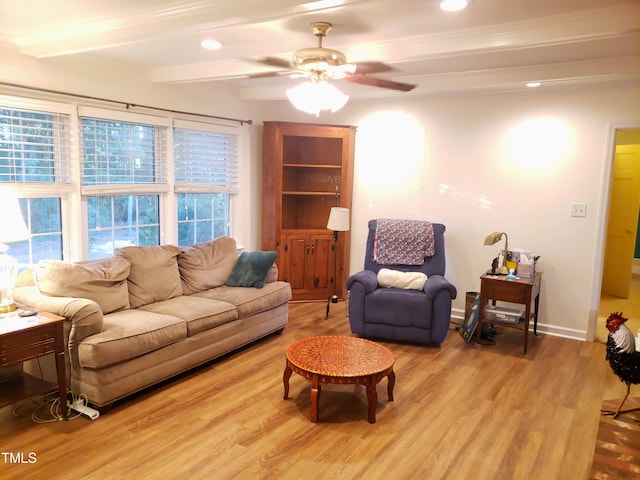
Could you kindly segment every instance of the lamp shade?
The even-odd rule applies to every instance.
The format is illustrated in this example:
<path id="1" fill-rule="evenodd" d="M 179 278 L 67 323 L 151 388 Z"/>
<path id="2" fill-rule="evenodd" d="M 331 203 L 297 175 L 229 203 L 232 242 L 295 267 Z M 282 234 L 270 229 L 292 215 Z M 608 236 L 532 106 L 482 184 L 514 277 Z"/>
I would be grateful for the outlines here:
<path id="1" fill-rule="evenodd" d="M 8 243 L 22 241 L 28 239 L 30 235 L 29 231 L 24 221 L 19 205 L 17 195 L 12 189 L 6 188 L 0 188 L 0 205 L 2 206 L 0 212 L 0 243 Z"/>
<path id="2" fill-rule="evenodd" d="M 484 245 L 487 246 L 493 245 L 502 239 L 502 235 L 506 235 L 506 233 L 500 232 L 494 232 L 486 236 L 484 241 Z"/>
<path id="3" fill-rule="evenodd" d="M 333 85 L 329 84 L 326 80 L 311 79 L 308 81 L 304 82 L 293 88 L 287 90 L 287 95 L 291 103 L 299 110 L 318 116 L 321 110 L 328 110 L 335 112 L 342 108 L 347 102 L 349 98 Z"/>
<path id="4" fill-rule="evenodd" d="M 347 231 L 350 229 L 349 216 L 349 209 L 342 207 L 332 207 L 330 213 L 327 225 L 327 228 L 334 231 Z"/>

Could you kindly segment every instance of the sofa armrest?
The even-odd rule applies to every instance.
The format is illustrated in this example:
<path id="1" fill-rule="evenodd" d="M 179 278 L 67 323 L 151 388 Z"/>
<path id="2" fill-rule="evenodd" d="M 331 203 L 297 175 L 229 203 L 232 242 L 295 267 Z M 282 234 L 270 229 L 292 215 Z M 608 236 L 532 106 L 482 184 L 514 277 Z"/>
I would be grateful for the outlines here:
<path id="1" fill-rule="evenodd" d="M 428 279 L 424 287 L 424 291 L 429 299 L 433 301 L 438 293 L 443 290 L 448 291 L 450 295 L 452 300 L 456 298 L 457 294 L 457 290 L 455 286 L 448 281 L 447 279 L 440 275 L 431 275 Z"/>
<path id="2" fill-rule="evenodd" d="M 350 290 L 352 286 L 355 282 L 361 283 L 364 289 L 365 294 L 368 294 L 372 292 L 377 289 L 378 285 L 377 277 L 376 273 L 372 271 L 364 270 L 353 275 L 348 278 L 346 286 L 347 290 Z"/>
<path id="3" fill-rule="evenodd" d="M 65 317 L 65 341 L 67 350 L 70 355 L 72 365 L 77 366 L 77 346 L 80 341 L 91 335 L 101 332 L 103 327 L 103 314 L 98 304 L 94 301 L 82 298 L 44 296 L 35 285 L 27 285 L 14 288 L 14 298 L 17 303 L 33 308 Z"/>
<path id="4" fill-rule="evenodd" d="M 277 266 L 275 262 L 274 262 L 271 267 L 269 271 L 265 280 L 265 284 L 270 283 L 272 283 L 278 280 L 279 271 Z"/>

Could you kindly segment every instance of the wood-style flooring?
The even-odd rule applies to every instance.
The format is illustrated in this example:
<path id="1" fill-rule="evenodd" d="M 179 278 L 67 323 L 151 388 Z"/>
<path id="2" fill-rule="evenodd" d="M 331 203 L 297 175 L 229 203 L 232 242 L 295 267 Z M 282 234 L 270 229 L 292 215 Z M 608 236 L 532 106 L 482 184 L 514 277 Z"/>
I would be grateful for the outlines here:
<path id="1" fill-rule="evenodd" d="M 29 412 L 29 403 L 0 409 L 0 479 L 60 479 L 326 479 L 585 479 L 589 479 L 603 400 L 622 398 L 625 388 L 605 362 L 605 345 L 547 336 L 532 338 L 527 356 L 522 355 L 522 332 L 506 328 L 493 347 L 465 343 L 453 329 L 440 349 L 381 341 L 395 354 L 396 380 L 393 403 L 387 400 L 385 379 L 378 386 L 377 424 L 368 424 L 366 390 L 361 386 L 325 385 L 320 398 L 320 423 L 310 423 L 310 385 L 295 373 L 290 380 L 290 398 L 284 401 L 282 377 L 287 345 L 300 338 L 321 334 L 350 334 L 344 301 L 332 306 L 330 317 L 325 320 L 325 303 L 291 303 L 289 324 L 281 336 L 273 336 L 121 402 L 94 422 L 84 416 L 67 422 L 35 424 L 27 414 L 15 416 L 13 412 Z"/>

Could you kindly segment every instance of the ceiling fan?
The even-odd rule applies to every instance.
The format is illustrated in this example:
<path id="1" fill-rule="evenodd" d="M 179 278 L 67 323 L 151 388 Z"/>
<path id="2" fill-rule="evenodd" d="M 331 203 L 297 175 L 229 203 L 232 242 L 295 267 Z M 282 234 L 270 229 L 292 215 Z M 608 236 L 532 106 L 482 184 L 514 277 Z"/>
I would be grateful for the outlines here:
<path id="1" fill-rule="evenodd" d="M 323 47 L 322 41 L 332 26 L 329 22 L 314 22 L 309 25 L 314 35 L 319 38 L 317 47 L 299 49 L 293 54 L 291 62 L 273 57 L 264 58 L 259 62 L 266 65 L 294 71 L 300 75 L 309 77 L 314 80 L 324 80 L 328 78 L 354 83 L 402 91 L 411 91 L 416 85 L 407 84 L 369 76 L 369 74 L 389 71 L 393 68 L 380 62 L 370 62 L 348 63 L 345 55 L 340 51 Z M 283 72 L 269 72 L 269 73 L 251 75 L 251 79 L 268 76 L 281 75 Z"/>

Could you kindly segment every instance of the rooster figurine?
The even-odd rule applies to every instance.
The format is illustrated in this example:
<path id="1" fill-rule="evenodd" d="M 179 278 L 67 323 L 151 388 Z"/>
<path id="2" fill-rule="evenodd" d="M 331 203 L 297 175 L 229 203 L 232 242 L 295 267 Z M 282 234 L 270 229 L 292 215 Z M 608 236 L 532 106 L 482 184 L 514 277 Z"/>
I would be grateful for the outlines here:
<path id="1" fill-rule="evenodd" d="M 613 418 L 617 418 L 619 414 L 637 410 L 637 408 L 621 411 L 622 406 L 629 396 L 631 384 L 640 384 L 640 352 L 635 350 L 635 339 L 633 334 L 628 327 L 624 324 L 628 319 L 623 317 L 621 312 L 614 312 L 606 319 L 606 327 L 609 331 L 606 348 L 606 357 L 615 375 L 619 377 L 627 386 L 626 394 L 616 410 L 614 411 L 601 411 L 605 414 L 613 415 Z"/>

